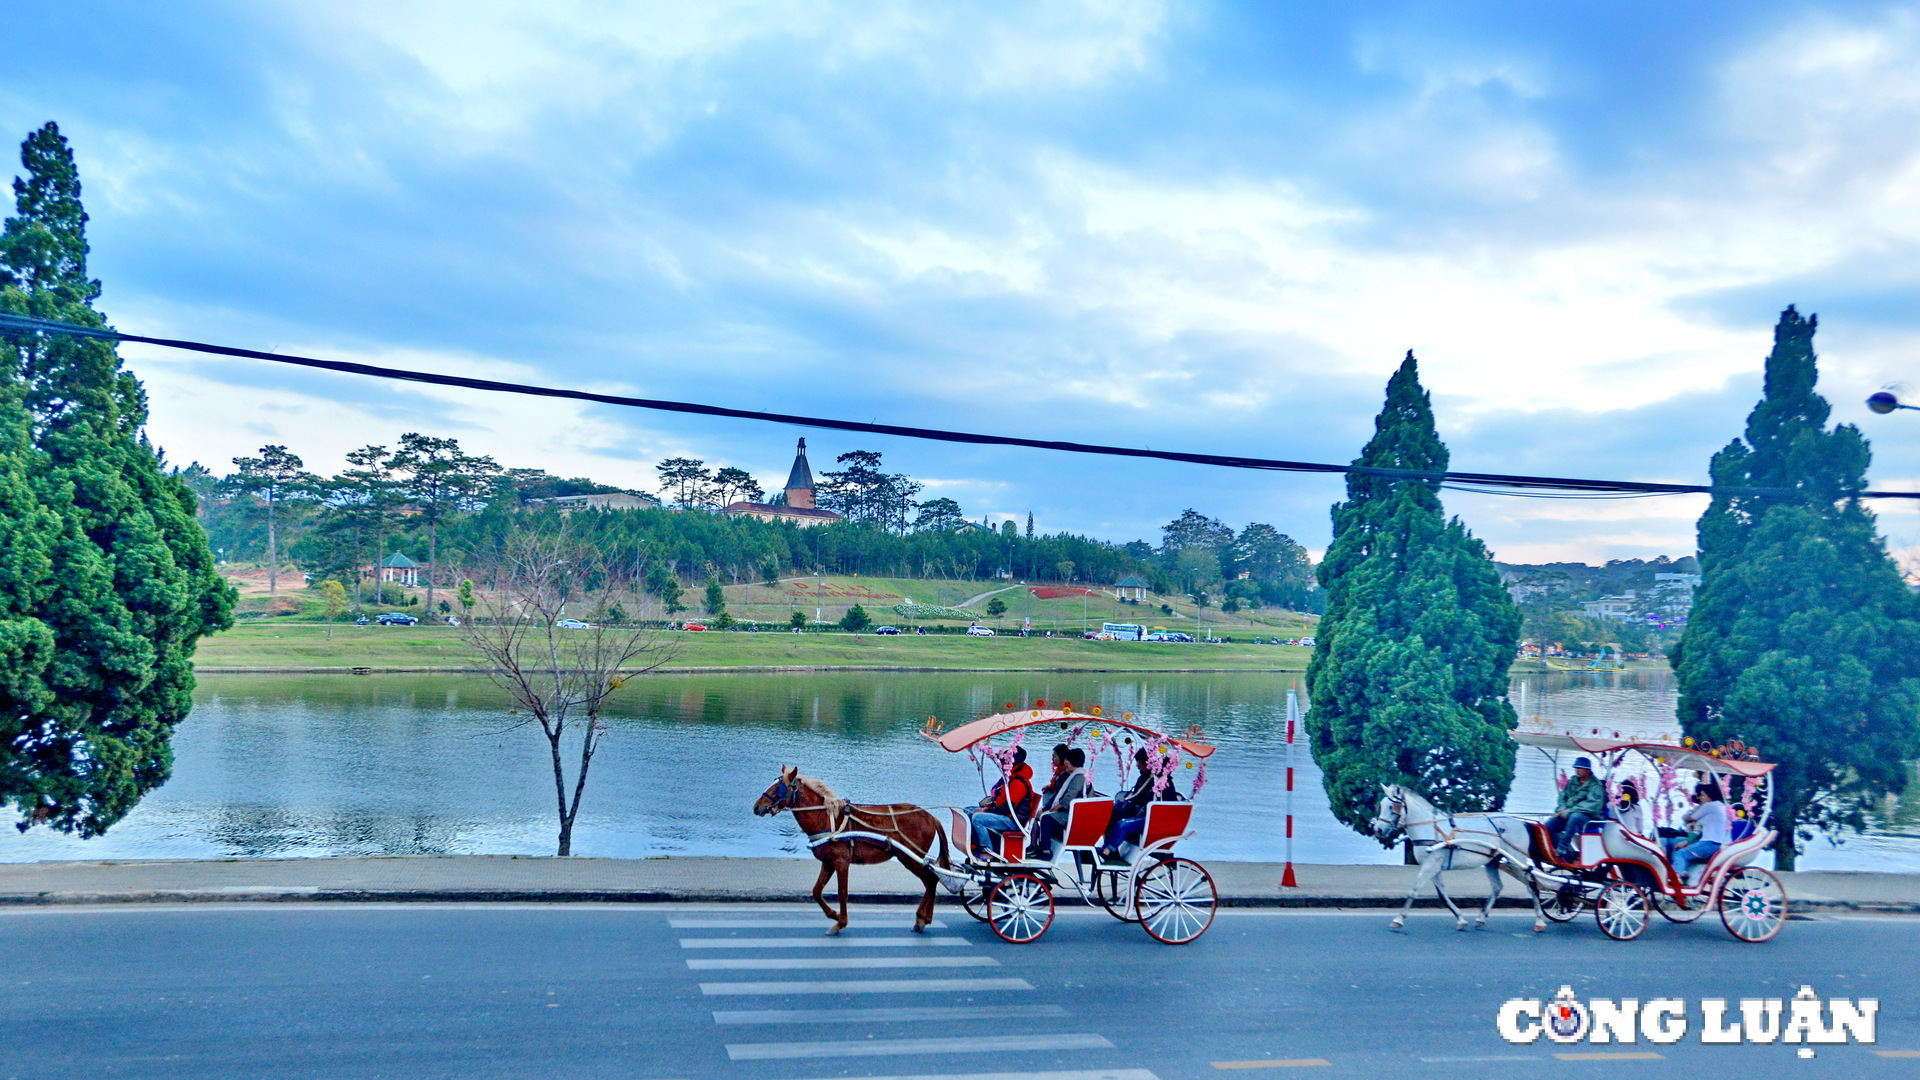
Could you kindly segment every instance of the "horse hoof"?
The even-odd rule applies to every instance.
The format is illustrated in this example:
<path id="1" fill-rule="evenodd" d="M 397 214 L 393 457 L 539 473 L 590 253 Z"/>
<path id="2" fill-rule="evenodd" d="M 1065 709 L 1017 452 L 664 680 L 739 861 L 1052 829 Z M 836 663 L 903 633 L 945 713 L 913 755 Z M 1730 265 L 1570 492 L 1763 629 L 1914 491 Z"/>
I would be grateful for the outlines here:
<path id="1" fill-rule="evenodd" d="M 826 936 L 833 937 L 839 935 L 844 927 L 837 923 L 826 931 Z"/>
<path id="2" fill-rule="evenodd" d="M 1546 922 L 1537 921 L 1533 927 L 1533 932 L 1538 933 L 1542 933 L 1547 929 Z"/>
<path id="3" fill-rule="evenodd" d="M 1404 922 L 1400 919 L 1396 919 L 1389 923 L 1389 931 L 1398 932 L 1404 932 Z"/>
<path id="4" fill-rule="evenodd" d="M 925 932 L 926 923 L 916 921 L 912 929 L 914 933 L 921 934 Z"/>
<path id="5" fill-rule="evenodd" d="M 1458 922 L 1456 925 L 1456 931 L 1461 932 L 1467 931 L 1468 927 L 1465 922 Z"/>

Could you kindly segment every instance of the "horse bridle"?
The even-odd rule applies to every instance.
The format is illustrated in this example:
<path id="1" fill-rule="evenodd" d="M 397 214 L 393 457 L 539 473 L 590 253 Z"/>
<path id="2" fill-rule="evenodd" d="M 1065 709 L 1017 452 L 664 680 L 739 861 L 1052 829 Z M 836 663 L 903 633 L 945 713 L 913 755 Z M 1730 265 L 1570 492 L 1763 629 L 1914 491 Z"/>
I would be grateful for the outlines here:
<path id="1" fill-rule="evenodd" d="M 770 815 L 776 815 L 781 812 L 792 811 L 795 807 L 800 788 L 799 784 L 789 784 L 784 776 L 776 782 L 770 796 L 771 800 Z"/>

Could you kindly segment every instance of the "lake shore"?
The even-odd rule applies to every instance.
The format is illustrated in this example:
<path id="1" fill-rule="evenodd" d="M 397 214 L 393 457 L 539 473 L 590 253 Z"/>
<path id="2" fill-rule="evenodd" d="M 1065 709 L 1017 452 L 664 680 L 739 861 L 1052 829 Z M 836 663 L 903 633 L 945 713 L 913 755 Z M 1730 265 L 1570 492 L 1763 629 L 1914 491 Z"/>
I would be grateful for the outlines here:
<path id="1" fill-rule="evenodd" d="M 962 635 L 894 636 L 836 633 L 663 633 L 673 644 L 673 656 L 659 670 L 663 673 L 759 673 L 813 671 L 899 671 L 1168 672 L 1305 671 L 1312 649 L 1276 645 L 1089 641 L 1074 637 L 967 637 Z M 445 673 L 472 673 L 480 670 L 458 629 L 444 626 L 382 627 L 335 624 L 330 640 L 325 625 L 260 620 L 248 621 L 201 641 L 195 671 L 205 674 Z"/>

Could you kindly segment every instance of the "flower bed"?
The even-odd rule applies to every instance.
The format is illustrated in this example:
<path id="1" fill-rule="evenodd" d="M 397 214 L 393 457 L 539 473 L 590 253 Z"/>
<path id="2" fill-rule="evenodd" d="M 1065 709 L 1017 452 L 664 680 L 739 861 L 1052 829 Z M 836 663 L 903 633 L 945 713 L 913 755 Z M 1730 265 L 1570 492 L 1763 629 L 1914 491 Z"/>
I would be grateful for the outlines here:
<path id="1" fill-rule="evenodd" d="M 1074 596 L 1083 596 L 1100 597 L 1102 593 L 1096 590 L 1074 587 L 1030 587 L 1029 591 L 1035 597 L 1043 600 Z"/>

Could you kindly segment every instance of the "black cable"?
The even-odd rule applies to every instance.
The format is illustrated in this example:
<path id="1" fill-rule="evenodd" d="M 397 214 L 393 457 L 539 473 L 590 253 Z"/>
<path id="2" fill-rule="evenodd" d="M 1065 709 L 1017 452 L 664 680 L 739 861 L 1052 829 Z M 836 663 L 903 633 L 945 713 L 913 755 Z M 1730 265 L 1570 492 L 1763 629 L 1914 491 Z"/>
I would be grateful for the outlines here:
<path id="1" fill-rule="evenodd" d="M 1394 479 L 1574 493 L 1659 495 L 1716 493 L 1711 486 L 1464 472 L 1434 472 L 1169 451 L 974 433 L 739 409 L 694 403 L 621 396 L 266 352 L 183 340 L 150 337 L 0 312 L 0 331 L 61 334 L 95 339 L 135 342 L 217 355 L 240 357 L 366 376 L 487 391 L 576 400 L 661 411 L 772 422 L 780 424 L 966 444 L 1015 446 L 1072 453 L 1164 460 L 1232 468 L 1324 474 L 1359 474 Z M 1863 498 L 1920 498 L 1920 492 L 1868 492 Z M 1719 495 L 1772 495 L 1767 489 L 1720 489 Z"/>

